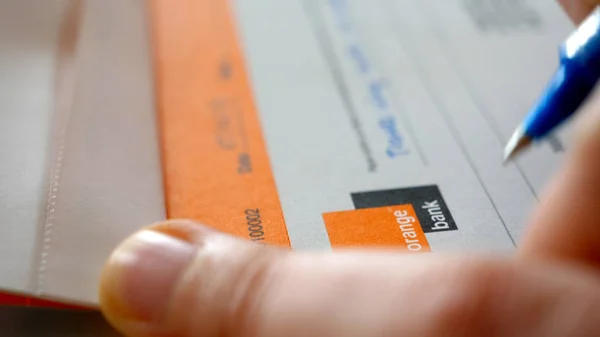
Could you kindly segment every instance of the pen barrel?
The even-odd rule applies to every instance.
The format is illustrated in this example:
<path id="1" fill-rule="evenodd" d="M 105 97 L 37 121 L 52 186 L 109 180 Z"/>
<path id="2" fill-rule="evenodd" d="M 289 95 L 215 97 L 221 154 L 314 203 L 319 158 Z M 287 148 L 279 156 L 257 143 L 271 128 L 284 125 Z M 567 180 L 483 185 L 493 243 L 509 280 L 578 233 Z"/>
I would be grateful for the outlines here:
<path id="1" fill-rule="evenodd" d="M 542 139 L 550 132 L 570 117 L 583 105 L 594 88 L 600 76 L 600 7 L 597 7 L 593 12 L 567 39 L 560 48 L 560 67 L 555 73 L 545 90 L 524 121 L 525 134 L 533 139 Z"/>
<path id="2" fill-rule="evenodd" d="M 531 139 L 542 139 L 558 125 L 562 123 L 570 117 L 583 103 L 594 88 L 594 81 L 591 81 L 583 69 L 568 62 L 559 67 L 546 89 L 544 93 L 534 107 L 524 122 L 526 133 Z"/>
<path id="3" fill-rule="evenodd" d="M 572 73 L 580 72 L 580 75 L 588 78 L 588 80 L 595 82 L 600 76 L 600 5 L 586 19 L 565 41 L 561 46 L 560 51 L 561 64 L 567 66 Z"/>

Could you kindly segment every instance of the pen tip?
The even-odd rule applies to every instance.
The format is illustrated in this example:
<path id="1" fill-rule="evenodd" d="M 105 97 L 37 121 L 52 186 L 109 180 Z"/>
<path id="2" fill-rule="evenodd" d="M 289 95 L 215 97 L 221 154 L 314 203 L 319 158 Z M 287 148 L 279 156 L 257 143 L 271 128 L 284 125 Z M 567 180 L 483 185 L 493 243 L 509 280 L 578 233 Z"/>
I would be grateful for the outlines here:
<path id="1" fill-rule="evenodd" d="M 514 158 L 518 154 L 527 148 L 531 143 L 532 139 L 526 135 L 522 127 L 519 127 L 514 133 L 507 144 L 504 150 L 504 157 L 503 162 L 506 163 Z"/>

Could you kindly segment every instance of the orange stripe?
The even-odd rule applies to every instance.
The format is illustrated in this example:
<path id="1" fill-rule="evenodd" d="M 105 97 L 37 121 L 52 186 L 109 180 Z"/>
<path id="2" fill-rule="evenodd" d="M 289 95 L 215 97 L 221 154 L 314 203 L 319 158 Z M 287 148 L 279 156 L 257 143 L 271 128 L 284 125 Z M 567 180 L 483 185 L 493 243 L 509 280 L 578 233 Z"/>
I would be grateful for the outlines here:
<path id="1" fill-rule="evenodd" d="M 229 233 L 267 243 L 289 246 L 289 240 L 258 116 L 244 66 L 244 58 L 236 37 L 236 29 L 226 1 L 196 0 L 154 0 L 151 6 L 157 86 L 157 99 L 161 129 L 167 208 L 169 218 L 190 218 Z"/>

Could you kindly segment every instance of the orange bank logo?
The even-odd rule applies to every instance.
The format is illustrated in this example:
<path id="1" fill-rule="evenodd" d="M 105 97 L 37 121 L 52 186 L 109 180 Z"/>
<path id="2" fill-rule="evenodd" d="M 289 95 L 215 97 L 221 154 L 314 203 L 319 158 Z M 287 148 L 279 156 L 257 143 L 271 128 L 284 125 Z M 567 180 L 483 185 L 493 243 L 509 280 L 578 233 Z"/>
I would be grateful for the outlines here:
<path id="1" fill-rule="evenodd" d="M 344 211 L 325 213 L 323 217 L 331 245 L 334 247 L 339 246 L 385 246 L 402 247 L 411 252 L 427 252 L 431 250 L 425 234 L 458 229 L 437 186 L 430 185 L 400 189 L 355 193 L 351 195 L 356 209 Z"/>

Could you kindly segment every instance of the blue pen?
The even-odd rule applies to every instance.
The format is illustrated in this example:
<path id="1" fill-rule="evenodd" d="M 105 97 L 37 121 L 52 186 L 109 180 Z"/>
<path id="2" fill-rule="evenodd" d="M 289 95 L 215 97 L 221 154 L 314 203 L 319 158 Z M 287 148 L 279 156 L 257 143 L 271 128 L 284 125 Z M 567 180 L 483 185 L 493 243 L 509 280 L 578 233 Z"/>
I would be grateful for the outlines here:
<path id="1" fill-rule="evenodd" d="M 507 144 L 504 151 L 504 161 L 511 159 L 517 154 L 528 148 L 530 144 L 541 140 L 553 130 L 569 119 L 580 107 L 585 101 L 593 90 L 600 76 L 600 7 L 597 7 L 590 15 L 566 40 L 560 47 L 560 65 L 544 92 L 521 124 L 517 129 Z"/>

